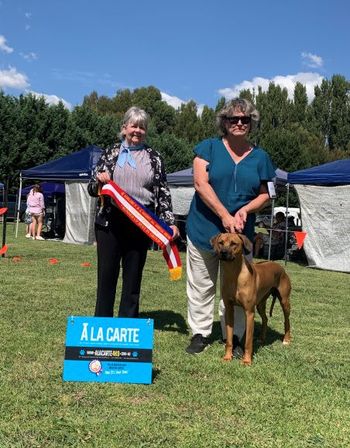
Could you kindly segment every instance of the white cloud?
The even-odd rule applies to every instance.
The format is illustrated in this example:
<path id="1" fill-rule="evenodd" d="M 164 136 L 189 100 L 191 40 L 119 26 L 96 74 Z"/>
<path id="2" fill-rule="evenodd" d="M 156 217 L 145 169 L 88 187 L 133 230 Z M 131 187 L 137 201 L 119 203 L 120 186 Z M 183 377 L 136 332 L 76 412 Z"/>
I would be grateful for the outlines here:
<path id="1" fill-rule="evenodd" d="M 311 53 L 309 52 L 302 52 L 301 54 L 304 64 L 309 67 L 314 68 L 318 68 L 322 67 L 324 62 L 323 61 L 322 57 Z"/>
<path id="2" fill-rule="evenodd" d="M 164 92 L 161 92 L 162 100 L 166 102 L 168 104 L 176 109 L 180 108 L 182 104 L 186 104 L 188 102 L 179 98 L 178 97 L 169 95 Z"/>
<path id="3" fill-rule="evenodd" d="M 175 96 L 173 96 L 169 95 L 164 92 L 161 92 L 162 100 L 166 102 L 168 104 L 176 109 L 180 108 L 182 104 L 186 104 L 190 101 L 183 100 Z M 197 107 L 197 116 L 201 116 L 205 105 L 196 103 Z"/>
<path id="4" fill-rule="evenodd" d="M 27 12 L 24 14 L 27 19 L 30 19 L 32 15 L 32 13 L 28 12 Z"/>
<path id="5" fill-rule="evenodd" d="M 72 105 L 68 102 L 61 98 L 55 95 L 50 95 L 42 93 L 40 93 L 32 91 L 28 91 L 25 93 L 31 94 L 36 97 L 44 97 L 45 100 L 47 104 L 52 105 L 56 105 L 60 103 L 58 102 L 62 102 L 65 107 L 70 110 L 72 109 Z"/>
<path id="6" fill-rule="evenodd" d="M 11 67 L 7 70 L 0 70 L 0 88 L 5 88 L 24 89 L 30 86 L 28 79 L 26 75 L 18 72 L 15 68 Z"/>
<path id="7" fill-rule="evenodd" d="M 37 54 L 33 52 L 28 52 L 30 53 L 20 53 L 20 57 L 21 56 L 26 60 L 30 61 L 37 60 L 38 58 Z"/>
<path id="8" fill-rule="evenodd" d="M 9 47 L 6 42 L 6 38 L 2 35 L 0 35 L 0 51 L 2 51 L 6 53 L 12 53 L 14 51 L 13 48 Z"/>
<path id="9" fill-rule="evenodd" d="M 201 116 L 202 115 L 205 104 L 197 104 L 197 114 L 200 118 Z"/>
<path id="10" fill-rule="evenodd" d="M 223 88 L 218 90 L 219 94 L 223 96 L 228 100 L 232 99 L 239 96 L 240 91 L 246 89 L 253 90 L 257 93 L 259 85 L 264 92 L 267 90 L 270 82 L 273 82 L 274 84 L 287 89 L 289 98 L 293 99 L 294 90 L 296 83 L 299 82 L 305 86 L 309 101 L 312 101 L 314 94 L 314 86 L 321 84 L 323 77 L 317 73 L 308 72 L 304 73 L 302 72 L 294 75 L 279 76 L 269 79 L 260 77 L 256 77 L 249 81 L 244 81 L 239 84 L 237 84 L 230 88 Z"/>

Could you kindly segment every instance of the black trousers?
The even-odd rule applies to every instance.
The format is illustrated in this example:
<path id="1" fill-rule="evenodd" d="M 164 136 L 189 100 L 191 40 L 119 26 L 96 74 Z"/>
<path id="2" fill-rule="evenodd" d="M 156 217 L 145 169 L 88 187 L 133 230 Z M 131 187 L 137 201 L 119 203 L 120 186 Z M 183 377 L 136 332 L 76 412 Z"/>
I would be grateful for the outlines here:
<path id="1" fill-rule="evenodd" d="M 113 317 L 116 289 L 121 265 L 122 267 L 122 289 L 118 317 L 138 317 L 139 311 L 139 302 L 142 274 L 150 242 L 149 238 L 119 210 L 113 206 L 112 216 L 108 227 L 101 227 L 97 223 L 95 227 L 97 246 L 97 258 L 98 262 L 97 277 L 97 298 L 95 312 L 95 317 Z"/>

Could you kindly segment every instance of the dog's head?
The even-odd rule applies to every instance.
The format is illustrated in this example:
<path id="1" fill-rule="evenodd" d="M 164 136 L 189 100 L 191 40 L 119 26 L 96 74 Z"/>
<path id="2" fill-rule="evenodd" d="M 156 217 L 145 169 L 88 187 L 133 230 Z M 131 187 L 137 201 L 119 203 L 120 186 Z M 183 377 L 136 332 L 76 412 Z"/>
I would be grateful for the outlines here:
<path id="1" fill-rule="evenodd" d="M 244 235 L 235 233 L 220 233 L 212 238 L 210 241 L 213 248 L 220 260 L 228 261 L 232 261 L 243 254 L 249 254 L 252 250 L 252 244 L 250 240 Z"/>

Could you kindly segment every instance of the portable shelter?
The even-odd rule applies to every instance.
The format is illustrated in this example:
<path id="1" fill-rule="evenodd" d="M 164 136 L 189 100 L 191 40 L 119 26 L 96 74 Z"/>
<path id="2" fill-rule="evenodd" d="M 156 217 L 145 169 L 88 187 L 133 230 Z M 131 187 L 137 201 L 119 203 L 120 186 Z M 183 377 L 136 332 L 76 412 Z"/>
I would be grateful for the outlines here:
<path id="1" fill-rule="evenodd" d="M 173 206 L 173 210 L 175 215 L 186 216 L 188 215 L 190 205 L 195 191 L 194 187 L 193 178 L 193 168 L 188 168 L 167 175 L 167 182 L 171 193 Z"/>
<path id="2" fill-rule="evenodd" d="M 307 234 L 304 244 L 305 253 L 310 266 L 323 269 L 346 272 L 350 272 L 350 159 L 332 162 L 287 174 L 288 184 L 293 184 L 297 192 L 299 198 L 303 229 Z"/>
<path id="3" fill-rule="evenodd" d="M 66 225 L 64 242 L 83 244 L 91 244 L 94 240 L 94 232 L 93 228 L 96 199 L 89 196 L 87 190 L 87 184 L 90 178 L 102 151 L 99 147 L 92 145 L 78 151 L 63 157 L 21 172 L 20 175 L 20 186 L 19 197 L 21 197 L 22 183 L 23 179 L 33 179 L 51 182 L 60 181 L 65 183 L 66 211 Z M 17 224 L 16 235 L 18 230 L 18 226 L 19 216 L 17 216 Z"/>
<path id="4" fill-rule="evenodd" d="M 40 185 L 42 192 L 45 196 L 50 196 L 56 194 L 64 194 L 65 192 L 65 188 L 64 183 L 52 182 L 41 182 Z M 32 185 L 22 188 L 21 196 L 26 196 L 30 191 L 33 187 L 33 185 Z"/>

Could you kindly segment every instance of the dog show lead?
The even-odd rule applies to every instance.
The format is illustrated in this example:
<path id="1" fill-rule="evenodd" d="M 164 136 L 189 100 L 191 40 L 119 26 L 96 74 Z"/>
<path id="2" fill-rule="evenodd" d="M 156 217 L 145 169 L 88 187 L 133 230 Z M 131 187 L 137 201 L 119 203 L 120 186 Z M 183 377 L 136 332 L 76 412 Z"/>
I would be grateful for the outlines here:
<path id="1" fill-rule="evenodd" d="M 209 346 L 214 316 L 214 306 L 219 265 L 219 258 L 213 251 L 210 241 L 215 235 L 225 232 L 233 233 L 242 231 L 252 242 L 254 234 L 255 213 L 262 209 L 269 200 L 267 184 L 276 174 L 268 154 L 264 150 L 251 144 L 248 139 L 249 132 L 258 124 L 259 114 L 251 102 L 245 99 L 235 99 L 228 102 L 217 115 L 217 121 L 220 137 L 207 139 L 198 144 L 194 149 L 195 156 L 193 164 L 194 184 L 196 192 L 192 200 L 187 222 L 187 274 L 188 322 L 193 335 L 190 343 L 186 350 L 189 354 L 198 354 Z M 240 341 L 245 331 L 245 314 L 241 307 L 234 306 L 234 356 L 242 356 L 243 352 Z M 224 306 L 221 298 L 219 309 L 223 339 L 227 338 L 225 332 Z M 252 260 L 252 254 L 248 255 Z"/>
<path id="2" fill-rule="evenodd" d="M 174 239 L 180 234 L 174 222 L 170 192 L 166 182 L 166 177 L 163 160 L 158 152 L 148 146 L 145 141 L 149 118 L 148 114 L 140 108 L 132 107 L 125 113 L 120 135 L 122 142 L 104 150 L 96 167 L 88 186 L 88 191 L 91 196 L 98 197 L 102 187 L 112 181 L 119 185 L 125 192 L 145 207 L 155 212 L 157 216 L 168 224 L 172 231 Z M 95 311 L 95 317 L 113 317 L 116 288 L 121 264 L 123 281 L 118 316 L 136 318 L 139 314 L 139 305 L 142 274 L 150 242 L 149 237 L 138 227 L 106 196 L 99 196 L 95 223 L 95 228 L 97 247 L 97 297 Z"/>

